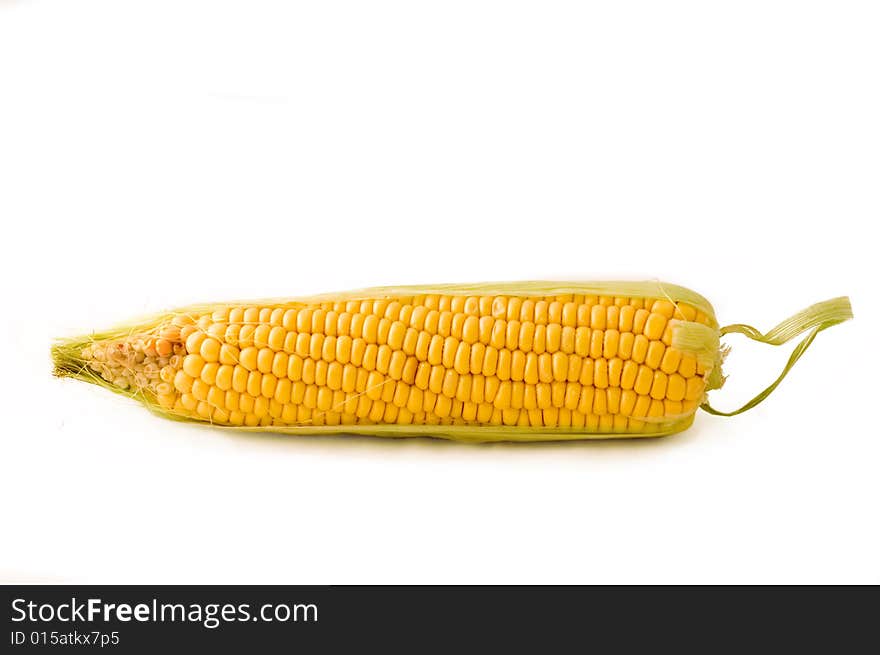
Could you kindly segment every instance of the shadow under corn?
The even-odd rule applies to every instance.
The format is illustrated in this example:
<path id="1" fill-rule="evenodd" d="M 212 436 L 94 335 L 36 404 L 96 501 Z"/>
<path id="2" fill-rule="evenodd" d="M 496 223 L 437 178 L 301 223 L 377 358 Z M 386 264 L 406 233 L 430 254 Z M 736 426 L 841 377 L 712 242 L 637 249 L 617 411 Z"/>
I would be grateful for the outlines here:
<path id="1" fill-rule="evenodd" d="M 342 457 L 352 454 L 375 454 L 387 457 L 416 452 L 440 456 L 451 454 L 489 455 L 493 457 L 519 457 L 539 454 L 564 453 L 573 457 L 590 457 L 626 454 L 630 455 L 652 453 L 669 449 L 686 448 L 691 441 L 708 436 L 709 429 L 698 419 L 692 426 L 682 432 L 662 437 L 646 437 L 524 442 L 496 442 L 472 443 L 434 437 L 384 437 L 353 435 L 294 435 L 279 433 L 230 430 L 203 425 L 192 425 L 193 429 L 205 430 L 247 448 L 265 448 L 295 452 L 324 453 Z"/>

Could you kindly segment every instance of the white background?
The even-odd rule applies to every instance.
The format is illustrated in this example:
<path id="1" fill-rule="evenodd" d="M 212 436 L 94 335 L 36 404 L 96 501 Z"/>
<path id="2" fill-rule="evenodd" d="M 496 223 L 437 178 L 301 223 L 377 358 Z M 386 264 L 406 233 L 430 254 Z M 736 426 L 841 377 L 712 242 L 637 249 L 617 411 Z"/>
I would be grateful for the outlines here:
<path id="1" fill-rule="evenodd" d="M 880 17 L 875 3 L 843 2 L 258 2 L 0 0 L 0 188 L 3 374 L 0 461 L 0 580 L 11 582 L 403 583 L 880 582 L 877 255 L 880 165 Z M 773 397 L 751 412 L 729 420 L 701 413 L 691 431 L 661 440 L 521 446 L 335 438 L 251 437 L 167 422 L 99 388 L 50 377 L 49 342 L 153 311 L 199 301 L 304 294 L 374 285 L 537 278 L 658 278 L 694 288 L 712 300 L 722 323 L 746 321 L 764 329 L 815 301 L 849 293 L 857 319 L 822 334 Z M 715 405 L 732 409 L 775 377 L 790 352 L 732 338 L 726 389 L 712 394 Z"/>

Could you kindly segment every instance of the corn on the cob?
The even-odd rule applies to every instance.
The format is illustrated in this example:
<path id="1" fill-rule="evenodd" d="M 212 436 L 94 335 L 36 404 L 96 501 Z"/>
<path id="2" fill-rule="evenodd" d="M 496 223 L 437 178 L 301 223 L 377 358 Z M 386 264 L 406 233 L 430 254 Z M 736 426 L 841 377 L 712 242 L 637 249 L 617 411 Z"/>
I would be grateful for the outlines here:
<path id="1" fill-rule="evenodd" d="M 294 300 L 220 304 L 186 308 L 99 335 L 62 341 L 53 348 L 57 374 L 74 376 L 132 395 L 166 416 L 227 426 L 307 433 L 331 432 L 382 435 L 429 435 L 474 440 L 529 440 L 624 436 L 659 436 L 688 428 L 709 390 L 722 386 L 720 333 L 711 304 L 690 290 L 655 282 L 613 283 L 579 284 L 535 283 L 388 288 Z M 846 318 L 849 308 L 838 305 L 821 313 L 821 329 Z"/>

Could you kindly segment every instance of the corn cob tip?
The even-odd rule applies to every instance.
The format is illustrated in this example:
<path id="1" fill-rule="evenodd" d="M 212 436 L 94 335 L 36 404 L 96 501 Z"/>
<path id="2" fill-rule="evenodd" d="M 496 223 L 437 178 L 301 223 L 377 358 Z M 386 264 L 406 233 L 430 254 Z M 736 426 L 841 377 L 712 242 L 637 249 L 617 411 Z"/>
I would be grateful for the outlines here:
<path id="1" fill-rule="evenodd" d="M 51 348 L 51 355 L 54 367 L 53 374 L 58 377 L 71 377 L 92 383 L 169 409 L 173 404 L 174 393 L 173 384 L 174 376 L 182 366 L 184 347 L 180 328 L 170 319 L 164 317 L 153 325 L 134 328 L 123 328 L 99 334 L 58 340 Z"/>

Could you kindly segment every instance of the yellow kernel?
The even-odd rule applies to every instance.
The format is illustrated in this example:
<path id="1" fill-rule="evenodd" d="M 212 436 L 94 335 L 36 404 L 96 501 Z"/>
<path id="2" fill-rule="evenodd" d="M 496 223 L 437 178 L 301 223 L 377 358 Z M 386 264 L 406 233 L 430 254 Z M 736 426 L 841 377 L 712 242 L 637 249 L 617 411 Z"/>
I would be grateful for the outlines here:
<path id="1" fill-rule="evenodd" d="M 277 378 L 270 373 L 262 375 L 260 393 L 264 396 L 268 398 L 274 397 L 277 383 Z"/>
<path id="2" fill-rule="evenodd" d="M 540 382 L 545 383 L 550 383 L 553 379 L 552 355 L 549 353 L 543 353 L 538 356 L 538 377 Z"/>
<path id="3" fill-rule="evenodd" d="M 275 352 L 267 347 L 265 347 L 258 350 L 256 359 L 257 363 L 256 369 L 263 373 L 269 373 L 272 369 L 274 361 Z"/>
<path id="4" fill-rule="evenodd" d="M 683 377 L 687 379 L 692 377 L 696 374 L 697 364 L 696 358 L 692 355 L 687 354 L 683 354 L 678 367 L 678 371 L 681 375 Z"/>
<path id="5" fill-rule="evenodd" d="M 205 333 L 200 331 L 195 331 L 187 337 L 185 344 L 187 352 L 195 354 L 200 352 L 201 343 L 208 337 Z"/>
<path id="6" fill-rule="evenodd" d="M 288 367 L 289 357 L 286 352 L 281 351 L 274 354 L 270 371 L 277 377 L 281 378 L 286 376 Z"/>
<path id="7" fill-rule="evenodd" d="M 604 358 L 600 358 L 595 360 L 594 361 L 593 385 L 598 389 L 603 389 L 609 387 L 608 370 L 608 362 Z"/>
<path id="8" fill-rule="evenodd" d="M 623 366 L 623 360 L 616 357 L 608 360 L 608 378 L 610 387 L 619 387 L 621 382 Z"/>
<path id="9" fill-rule="evenodd" d="M 498 358 L 498 350 L 491 346 L 486 348 L 483 360 L 482 374 L 486 376 L 494 376 L 497 370 Z"/>
<path id="10" fill-rule="evenodd" d="M 290 402 L 292 384 L 290 380 L 286 378 L 279 378 L 276 385 L 274 399 L 280 404 L 284 405 Z"/>
<path id="11" fill-rule="evenodd" d="M 407 330 L 406 326 L 401 321 L 396 321 L 390 324 L 387 341 L 388 344 L 392 349 L 397 350 L 401 349 L 403 345 L 403 341 Z"/>
<path id="12" fill-rule="evenodd" d="M 256 370 L 258 365 L 258 355 L 259 351 L 256 347 L 251 346 L 243 349 L 239 355 L 239 363 L 245 368 L 249 370 Z"/>
<path id="13" fill-rule="evenodd" d="M 245 392 L 247 388 L 247 383 L 249 374 L 249 370 L 240 365 L 236 365 L 233 370 L 232 385 L 233 390 L 239 393 Z"/>
<path id="14" fill-rule="evenodd" d="M 201 370 L 205 363 L 205 361 L 199 354 L 189 354 L 184 359 L 182 368 L 184 372 L 192 378 L 196 378 L 200 376 Z"/>
<path id="15" fill-rule="evenodd" d="M 442 366 L 437 365 L 432 367 L 429 374 L 428 388 L 432 393 L 439 394 L 442 392 L 443 382 L 446 371 Z"/>
<path id="16" fill-rule="evenodd" d="M 250 395 L 255 397 L 261 395 L 262 381 L 262 374 L 258 371 L 251 371 L 248 375 L 246 391 Z"/>
<path id="17" fill-rule="evenodd" d="M 198 405 L 199 401 L 189 392 L 184 392 L 180 398 L 181 404 L 186 410 L 190 411 L 194 411 Z"/>
<path id="18" fill-rule="evenodd" d="M 489 403 L 493 402 L 501 383 L 498 378 L 493 376 L 494 377 L 485 377 L 485 382 L 483 392 L 484 400 Z"/>
<path id="19" fill-rule="evenodd" d="M 676 316 L 681 319 L 687 321 L 694 321 L 696 317 L 697 313 L 696 309 L 692 306 L 684 303 L 678 303 L 676 307 Z"/>
<path id="20" fill-rule="evenodd" d="M 636 401 L 634 408 L 632 412 L 632 416 L 641 418 L 647 416 L 651 405 L 651 398 L 647 395 L 638 395 Z"/>
<path id="21" fill-rule="evenodd" d="M 205 363 L 202 368 L 200 378 L 207 384 L 212 386 L 215 382 L 217 372 L 220 366 L 215 362 Z"/>
<path id="22" fill-rule="evenodd" d="M 321 387 L 327 384 L 327 375 L 329 366 L 327 362 L 321 360 L 314 363 L 314 383 Z"/>
<path id="23" fill-rule="evenodd" d="M 512 391 L 512 383 L 508 380 L 500 383 L 498 390 L 493 401 L 494 406 L 499 409 L 505 409 L 510 407 Z"/>
<path id="24" fill-rule="evenodd" d="M 632 354 L 632 360 L 640 364 L 644 362 L 648 352 L 650 341 L 643 335 L 639 334 L 634 339 Z"/>
<path id="25" fill-rule="evenodd" d="M 325 361 L 330 362 L 335 360 L 337 336 L 324 336 L 321 348 L 320 358 Z"/>
<path id="26" fill-rule="evenodd" d="M 337 362 L 333 362 L 327 365 L 326 383 L 329 388 L 334 391 L 342 389 L 343 365 Z"/>
<path id="27" fill-rule="evenodd" d="M 298 335 L 294 332 L 288 332 L 285 336 L 285 338 L 283 346 L 283 350 L 289 354 L 296 352 L 296 342 Z"/>
<path id="28" fill-rule="evenodd" d="M 293 354 L 288 357 L 287 364 L 287 377 L 292 381 L 297 381 L 301 379 L 303 367 L 303 360 L 300 356 Z M 274 371 L 274 365 L 273 367 L 273 373 Z"/>
<path id="29" fill-rule="evenodd" d="M 282 319 L 281 325 L 287 330 L 295 330 L 296 326 L 297 310 L 293 309 L 289 309 L 284 312 Z M 230 321 L 234 320 L 231 313 L 230 315 Z"/>
<path id="30" fill-rule="evenodd" d="M 601 417 L 607 413 L 607 396 L 604 389 L 595 389 L 592 413 Z"/>
<path id="31" fill-rule="evenodd" d="M 636 310 L 633 321 L 633 328 L 632 330 L 634 334 L 639 335 L 643 333 L 647 321 L 651 314 L 648 310 L 641 308 Z"/>
<path id="32" fill-rule="evenodd" d="M 192 386 L 192 395 L 198 400 L 203 401 L 207 400 L 207 395 L 210 388 L 209 385 L 205 384 L 201 379 L 194 379 Z"/>
<path id="33" fill-rule="evenodd" d="M 424 361 L 423 361 L 418 364 L 418 368 L 415 376 L 414 385 L 423 390 L 428 389 L 428 385 L 431 369 L 431 365 Z"/>
<path id="34" fill-rule="evenodd" d="M 555 352 L 552 356 L 551 366 L 552 372 L 552 376 L 555 381 L 563 381 L 567 379 L 568 373 L 568 356 L 561 352 Z"/>
<path id="35" fill-rule="evenodd" d="M 314 384 L 316 376 L 316 362 L 311 359 L 307 358 L 303 360 L 303 366 L 301 378 L 306 384 Z"/>
<path id="36" fill-rule="evenodd" d="M 666 393 L 668 378 L 666 374 L 661 371 L 654 371 L 652 384 L 650 394 L 653 399 L 660 400 L 665 399 Z"/>
<path id="37" fill-rule="evenodd" d="M 644 328 L 644 335 L 652 341 L 661 339 L 666 326 L 667 320 L 664 315 L 657 313 L 651 313 L 646 322 Z"/>
<path id="38" fill-rule="evenodd" d="M 268 346 L 268 339 L 271 327 L 264 323 L 262 323 L 256 327 L 253 336 L 253 342 L 255 347 L 263 348 Z"/>
<path id="39" fill-rule="evenodd" d="M 380 373 L 376 371 L 372 371 L 369 375 L 367 382 L 366 395 L 372 400 L 380 400 L 382 393 L 382 385 L 384 384 L 385 380 L 384 376 Z"/>
<path id="40" fill-rule="evenodd" d="M 175 375 L 174 380 L 174 387 L 180 392 L 186 394 L 190 393 L 192 389 L 193 377 L 189 375 L 182 370 L 178 370 Z"/>
<path id="41" fill-rule="evenodd" d="M 498 351 L 498 360 L 496 370 L 496 376 L 501 380 L 506 380 L 510 379 L 511 365 L 512 353 L 506 349 L 502 349 Z"/>
<path id="42" fill-rule="evenodd" d="M 491 315 L 496 318 L 504 318 L 507 314 L 507 305 L 508 299 L 503 296 L 497 296 L 492 302 Z"/>
<path id="43" fill-rule="evenodd" d="M 309 356 L 316 361 L 321 358 L 325 336 L 319 333 L 315 333 L 311 335 L 309 342 Z"/>
<path id="44" fill-rule="evenodd" d="M 510 378 L 516 381 L 523 381 L 526 358 L 526 356 L 521 350 L 516 350 L 511 353 L 510 370 Z"/>
<path id="45" fill-rule="evenodd" d="M 634 409 L 637 398 L 637 394 L 631 389 L 627 389 L 621 391 L 619 412 L 624 416 L 631 416 Z"/>
<path id="46" fill-rule="evenodd" d="M 663 401 L 664 407 L 664 415 L 668 417 L 680 416 L 683 412 L 683 405 L 681 401 L 673 401 L 668 399 Z"/>
<path id="47" fill-rule="evenodd" d="M 621 388 L 610 387 L 604 392 L 606 393 L 607 409 L 610 414 L 618 414 L 620 410 L 621 394 Z"/>
<path id="48" fill-rule="evenodd" d="M 296 354 L 304 358 L 309 356 L 310 350 L 311 335 L 307 333 L 299 333 L 296 340 L 295 351 Z"/>
<path id="49" fill-rule="evenodd" d="M 460 375 L 458 381 L 455 398 L 462 402 L 470 401 L 471 397 L 472 383 L 473 378 L 469 375 Z"/>
<path id="50" fill-rule="evenodd" d="M 285 339 L 287 333 L 282 326 L 277 325 L 272 327 L 268 336 L 268 347 L 276 351 L 282 351 Z"/>
<path id="51" fill-rule="evenodd" d="M 590 319 L 590 327 L 594 330 L 604 330 L 606 326 L 607 313 L 605 307 L 599 304 L 591 306 Z"/>
<path id="52" fill-rule="evenodd" d="M 523 374 L 523 379 L 527 384 L 532 385 L 537 384 L 540 378 L 539 375 L 539 356 L 533 352 L 526 353 Z"/>
<path id="53" fill-rule="evenodd" d="M 457 339 L 461 339 L 462 337 L 464 323 L 467 317 L 464 313 L 453 313 L 451 321 L 450 334 Z"/>
<path id="54" fill-rule="evenodd" d="M 436 334 L 431 337 L 428 349 L 427 358 L 428 363 L 435 365 L 439 365 L 443 359 L 443 353 L 445 341 L 442 336 Z"/>
<path id="55" fill-rule="evenodd" d="M 610 359 L 616 356 L 618 352 L 620 333 L 615 329 L 608 329 L 604 331 L 603 350 L 602 356 L 607 359 Z"/>
<path id="56" fill-rule="evenodd" d="M 459 352 L 464 357 L 463 347 L 466 347 L 468 359 L 467 367 L 470 372 L 477 373 L 481 372 L 486 348 L 482 343 L 477 342 L 469 346 L 465 343 L 460 344 L 459 350 L 456 354 L 456 369 L 461 368 L 460 373 L 465 372 L 465 361 L 458 362 Z"/>
<path id="57" fill-rule="evenodd" d="M 459 374 L 455 371 L 451 369 L 447 369 L 445 372 L 441 389 L 441 393 L 446 396 L 455 397 L 458 385 Z"/>
<path id="58" fill-rule="evenodd" d="M 651 390 L 654 378 L 653 374 L 654 372 L 649 367 L 642 365 L 639 368 L 633 388 L 638 395 L 647 395 Z"/>
<path id="59" fill-rule="evenodd" d="M 591 332 L 589 327 L 580 326 L 575 330 L 575 347 L 574 352 L 584 358 L 590 354 L 591 344 Z"/>
<path id="60" fill-rule="evenodd" d="M 567 380 L 571 382 L 578 381 L 580 377 L 583 362 L 582 358 L 575 354 L 568 355 L 568 373 Z"/>
<path id="61" fill-rule="evenodd" d="M 698 377 L 692 377 L 687 380 L 686 387 L 685 399 L 690 401 L 694 400 L 698 400 L 702 397 L 704 390 L 704 381 Z"/>
<path id="62" fill-rule="evenodd" d="M 622 307 L 621 306 L 618 321 L 618 328 L 622 335 L 623 334 L 632 332 L 636 309 L 630 305 L 626 305 Z"/>
<path id="63" fill-rule="evenodd" d="M 445 338 L 451 335 L 453 312 L 446 310 L 440 312 L 437 327 L 437 333 Z"/>
<path id="64" fill-rule="evenodd" d="M 580 384 L 585 385 L 593 385 L 594 361 L 589 358 L 585 358 L 582 365 L 579 380 Z"/>
<path id="65" fill-rule="evenodd" d="M 557 323 L 551 323 L 546 326 L 546 342 L 545 347 L 547 352 L 553 353 L 559 350 L 561 345 L 561 334 L 562 330 L 560 325 Z"/>
<path id="66" fill-rule="evenodd" d="M 539 409 L 545 409 L 552 406 L 552 390 L 550 384 L 546 383 L 538 383 L 535 387 L 537 405 Z"/>
<path id="67" fill-rule="evenodd" d="M 323 412 L 329 411 L 333 405 L 333 392 L 327 387 L 319 387 L 317 391 L 316 400 L 316 409 Z"/>
<path id="68" fill-rule="evenodd" d="M 575 353 L 576 332 L 574 327 L 566 326 L 561 329 L 560 350 L 567 354 Z"/>
<path id="69" fill-rule="evenodd" d="M 519 334 L 517 336 L 517 341 L 519 349 L 525 352 L 529 352 L 533 347 L 536 325 L 529 321 L 527 321 L 520 324 Z"/>
<path id="70" fill-rule="evenodd" d="M 433 413 L 442 418 L 449 416 L 452 409 L 453 400 L 449 397 L 440 395 L 436 397 L 436 400 L 433 409 Z"/>
<path id="71" fill-rule="evenodd" d="M 506 343 L 506 328 L 507 324 L 506 321 L 498 319 L 494 322 L 490 338 L 489 345 L 497 349 L 505 348 Z"/>
<path id="72" fill-rule="evenodd" d="M 296 316 L 296 332 L 308 334 L 312 331 L 312 315 L 315 311 L 305 306 L 303 309 L 300 309 Z"/>
<path id="73" fill-rule="evenodd" d="M 239 351 L 237 347 L 227 344 L 222 344 L 219 351 L 218 361 L 222 364 L 233 365 L 239 362 Z"/>
<path id="74" fill-rule="evenodd" d="M 547 325 L 549 318 L 548 309 L 549 311 L 549 302 L 541 300 L 535 302 L 534 313 L 534 321 L 536 325 Z"/>
<path id="75" fill-rule="evenodd" d="M 364 318 L 363 336 L 366 343 L 375 343 L 378 341 L 379 331 L 379 317 L 374 314 L 370 314 Z"/>
<path id="76" fill-rule="evenodd" d="M 472 344 L 478 341 L 480 336 L 480 319 L 476 316 L 470 315 L 464 321 L 461 332 L 462 334 L 462 339 L 467 343 Z"/>
<path id="77" fill-rule="evenodd" d="M 671 348 L 667 348 L 664 353 L 663 357 L 660 364 L 660 368 L 664 373 L 669 374 L 675 373 L 678 369 L 681 359 L 681 351 Z"/>
<path id="78" fill-rule="evenodd" d="M 566 385 L 565 390 L 565 394 L 563 403 L 565 408 L 571 411 L 577 410 L 579 404 L 582 388 L 580 384 L 575 382 Z"/>
<path id="79" fill-rule="evenodd" d="M 505 347 L 510 350 L 515 350 L 518 346 L 518 339 L 521 326 L 520 322 L 517 320 L 508 320 L 506 328 L 505 343 Z"/>
<path id="80" fill-rule="evenodd" d="M 291 402 L 298 405 L 303 404 L 307 386 L 304 381 L 297 381 L 292 384 L 291 391 Z"/>
<path id="81" fill-rule="evenodd" d="M 611 305 L 606 308 L 606 329 L 611 330 L 617 330 L 619 327 L 619 321 L 620 307 L 616 305 Z"/>
<path id="82" fill-rule="evenodd" d="M 632 332 L 621 332 L 620 335 L 617 348 L 617 353 L 619 357 L 626 360 L 631 358 L 633 351 L 635 336 Z"/>
<path id="83" fill-rule="evenodd" d="M 459 374 L 463 375 L 470 372 L 470 364 L 471 346 L 466 342 L 462 341 L 457 346 L 453 363 L 455 369 Z"/>
<path id="84" fill-rule="evenodd" d="M 211 418 L 214 412 L 215 408 L 209 403 L 205 400 L 198 403 L 196 409 L 196 413 L 203 418 L 207 419 Z"/>
<path id="85" fill-rule="evenodd" d="M 687 388 L 685 379 L 680 375 L 676 373 L 672 373 L 668 378 L 666 390 L 666 396 L 669 400 L 676 401 L 680 401 L 684 399 L 686 394 Z"/>
<path id="86" fill-rule="evenodd" d="M 675 305 L 667 299 L 659 299 L 654 301 L 651 307 L 651 312 L 659 314 L 668 319 L 673 318 L 675 311 Z"/>
<path id="87" fill-rule="evenodd" d="M 604 350 L 604 331 L 599 329 L 592 329 L 591 332 L 590 357 L 594 358 L 599 358 L 603 356 Z"/>
<path id="88" fill-rule="evenodd" d="M 568 302 L 563 305 L 561 315 L 561 322 L 563 326 L 572 327 L 577 327 L 577 310 L 578 306 L 573 302 Z"/>
<path id="89" fill-rule="evenodd" d="M 656 369 L 660 366 L 666 347 L 661 341 L 651 341 L 646 355 L 645 362 L 651 368 Z"/>
<path id="90" fill-rule="evenodd" d="M 450 368 L 454 365 L 456 353 L 458 346 L 458 341 L 455 337 L 449 336 L 444 339 L 443 344 L 441 358 L 441 362 L 444 367 Z"/>
<path id="91" fill-rule="evenodd" d="M 341 389 L 346 392 L 352 392 L 356 390 L 357 379 L 358 375 L 358 368 L 351 364 L 346 364 L 342 366 L 341 383 Z"/>
<path id="92" fill-rule="evenodd" d="M 635 362 L 631 360 L 627 360 L 623 365 L 621 374 L 620 385 L 622 389 L 633 389 L 639 369 L 639 365 Z"/>
<path id="93" fill-rule="evenodd" d="M 397 351 L 393 351 L 389 360 L 387 372 L 390 377 L 395 380 L 400 380 L 403 373 L 403 368 L 406 361 L 406 354 L 399 350 Z"/>

